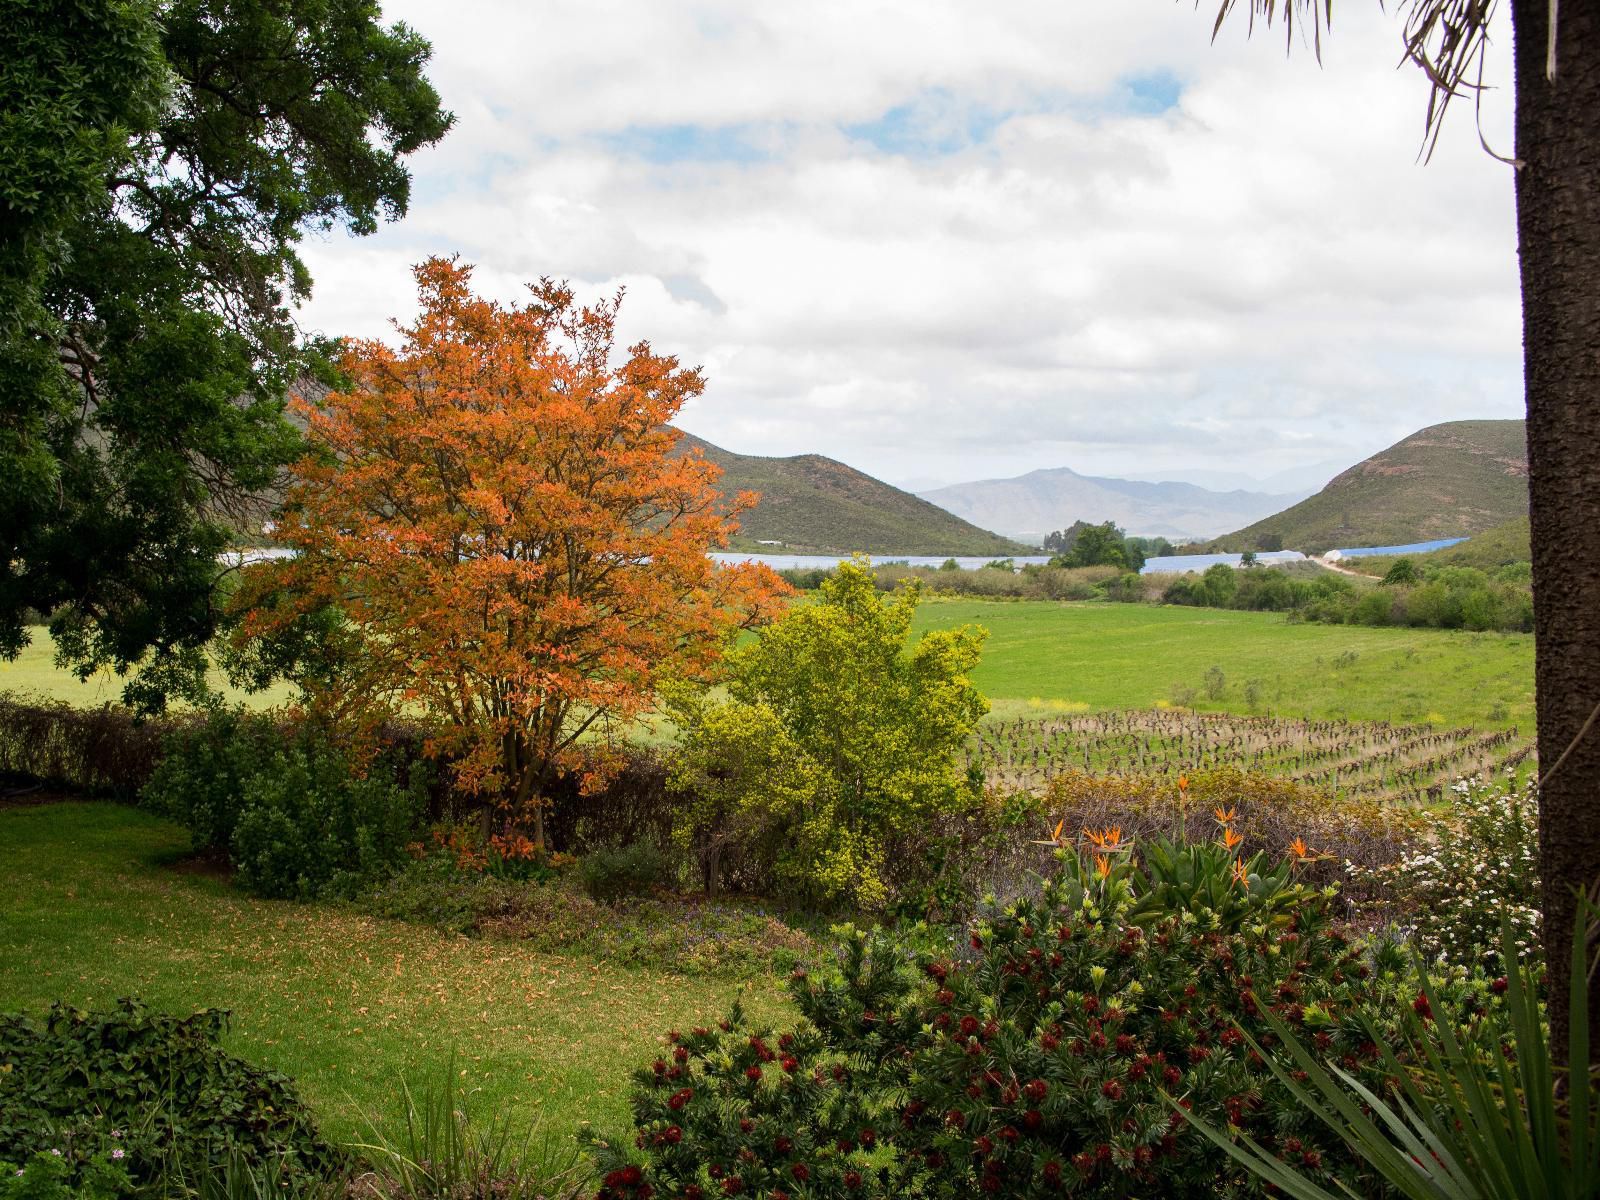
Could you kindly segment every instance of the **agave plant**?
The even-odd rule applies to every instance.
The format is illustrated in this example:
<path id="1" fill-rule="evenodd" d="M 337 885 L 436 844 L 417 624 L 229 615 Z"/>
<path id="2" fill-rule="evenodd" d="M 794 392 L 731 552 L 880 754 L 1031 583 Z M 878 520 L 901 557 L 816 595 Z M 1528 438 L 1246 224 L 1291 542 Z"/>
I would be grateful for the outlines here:
<path id="1" fill-rule="evenodd" d="M 1281 1020 L 1265 1013 L 1304 1077 L 1267 1058 L 1277 1076 L 1305 1107 L 1335 1131 L 1401 1195 L 1414 1200 L 1591 1200 L 1600 1196 L 1600 1074 L 1589 1066 L 1587 938 L 1574 938 L 1570 999 L 1570 1071 L 1555 1064 L 1531 973 L 1524 967 L 1507 975 L 1505 998 L 1515 1052 L 1508 1056 L 1497 1042 L 1482 1052 L 1462 1045 L 1450 1022 L 1429 1020 L 1437 998 L 1425 975 L 1412 1023 L 1413 1039 L 1421 1055 L 1421 1070 L 1403 1068 L 1391 1050 L 1385 1050 L 1390 1076 L 1399 1082 L 1391 1094 L 1380 1096 L 1338 1067 L 1322 1063 Z M 1258 1176 L 1295 1200 L 1348 1200 L 1309 1179 L 1255 1143 L 1237 1140 L 1195 1119 L 1198 1130 Z M 1580 932 L 1600 914 L 1593 904 L 1584 900 Z M 1503 933 L 1508 961 L 1515 962 L 1514 939 L 1509 927 Z"/>

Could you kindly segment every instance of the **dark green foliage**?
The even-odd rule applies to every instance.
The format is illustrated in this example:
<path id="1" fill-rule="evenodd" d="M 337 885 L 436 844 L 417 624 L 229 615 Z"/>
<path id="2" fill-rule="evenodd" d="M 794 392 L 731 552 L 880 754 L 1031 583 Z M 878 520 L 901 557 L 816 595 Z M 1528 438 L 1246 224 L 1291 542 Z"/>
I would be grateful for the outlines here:
<path id="1" fill-rule="evenodd" d="M 1273 568 L 1237 570 L 1224 564 L 1213 565 L 1202 575 L 1182 575 L 1170 582 L 1162 596 L 1164 603 L 1224 608 L 1292 612 L 1302 619 L 1330 623 L 1527 632 L 1532 630 L 1532 602 L 1525 571 L 1513 566 L 1490 573 L 1467 567 L 1415 567 L 1403 558 L 1381 588 L 1361 589 L 1347 578 L 1328 572 L 1308 580 Z"/>
<path id="2" fill-rule="evenodd" d="M 262 896 L 303 898 L 349 892 L 361 884 L 379 879 L 400 863 L 426 814 L 431 776 L 421 760 L 398 766 L 393 757 L 379 757 L 358 770 L 348 757 L 313 728 L 284 732 L 271 718 L 226 711 L 215 714 L 206 724 L 178 735 L 141 796 L 143 804 L 188 826 L 197 849 L 226 853 L 244 886 Z"/>
<path id="3" fill-rule="evenodd" d="M 1051 566 L 1066 567 L 1111 566 L 1136 573 L 1145 564 L 1144 539 L 1130 539 L 1110 521 L 1095 526 L 1079 520 L 1069 529 L 1047 536 L 1044 547 L 1053 552 Z"/>
<path id="4" fill-rule="evenodd" d="M 785 1040 L 731 1021 L 670 1039 L 670 1052 L 635 1078 L 639 1161 L 609 1150 L 604 1196 L 750 1194 L 972 1196 L 1212 1197 L 1264 1195 L 1246 1172 L 1172 1111 L 1167 1096 L 1212 1124 L 1231 1123 L 1318 1179 L 1347 1182 L 1360 1195 L 1381 1195 L 1364 1166 L 1306 1112 L 1244 1040 L 1248 1032 L 1275 1058 L 1269 1012 L 1370 1085 L 1383 1086 L 1379 1042 L 1391 1039 L 1416 990 L 1404 956 L 1384 947 L 1370 960 L 1336 927 L 1333 893 L 1298 884 L 1288 863 L 1272 867 L 1261 854 L 1242 861 L 1223 846 L 1152 844 L 1141 867 L 1112 851 L 1102 869 L 1068 854 L 1038 899 L 1020 901 L 974 929 L 968 951 L 954 953 L 888 933 L 850 934 L 835 972 L 818 981 L 797 974 L 794 995 L 806 1021 Z M 1456 982 L 1437 991 L 1436 1011 L 1471 1039 L 1498 1036 L 1487 987 Z M 808 1191 L 793 1188 L 795 1162 L 806 1163 Z M 874 1130 L 872 1154 L 862 1152 L 862 1127 Z"/>
<path id="5" fill-rule="evenodd" d="M 632 896 L 648 895 L 653 888 L 670 880 L 670 866 L 660 848 L 652 842 L 641 840 L 620 847 L 602 847 L 592 850 L 581 859 L 578 869 L 583 886 L 592 898 L 605 902 L 613 902 Z"/>
<path id="6" fill-rule="evenodd" d="M 284 391 L 305 373 L 327 373 L 321 347 L 301 342 L 289 306 L 309 293 L 310 279 L 295 250 L 304 231 L 342 224 L 360 234 L 404 212 L 410 188 L 402 158 L 441 137 L 451 121 L 422 73 L 428 44 L 403 26 L 383 27 L 372 0 L 172 0 L 0 0 L 0 269 L 0 583 L 0 653 L 17 653 L 33 613 L 47 614 L 62 657 L 81 669 L 138 667 L 125 696 L 146 709 L 205 691 L 203 646 L 216 625 L 217 555 L 241 526 L 258 525 L 267 506 L 256 498 L 299 451 L 299 437 L 281 415 Z"/>
<path id="7" fill-rule="evenodd" d="M 253 1165 L 286 1165 L 318 1176 L 337 1166 L 337 1154 L 320 1136 L 313 1120 L 286 1077 L 253 1066 L 224 1052 L 217 1043 L 227 1026 L 227 1013 L 209 1009 L 184 1018 L 150 1011 L 136 1001 L 123 999 L 111 1012 L 85 1012 L 56 1004 L 41 1021 L 22 1014 L 0 1014 L 0 1142 L 6 1157 L 18 1163 L 60 1149 L 76 1178 L 94 1174 L 96 1158 L 117 1162 L 139 1183 L 147 1184 L 175 1170 L 194 1171 L 234 1159 Z"/>
<path id="8" fill-rule="evenodd" d="M 1422 576 L 1415 563 L 1408 557 L 1402 556 L 1395 559 L 1382 578 L 1382 583 L 1386 586 L 1410 585 L 1421 582 Z"/>

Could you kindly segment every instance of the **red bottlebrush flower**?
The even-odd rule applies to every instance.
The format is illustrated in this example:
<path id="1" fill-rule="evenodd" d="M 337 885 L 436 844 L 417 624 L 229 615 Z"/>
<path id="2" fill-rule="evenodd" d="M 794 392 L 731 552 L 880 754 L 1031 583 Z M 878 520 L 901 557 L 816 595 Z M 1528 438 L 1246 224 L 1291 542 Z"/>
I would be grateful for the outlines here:
<path id="1" fill-rule="evenodd" d="M 1419 992 L 1412 1004 L 1414 1011 L 1425 1021 L 1429 1021 L 1434 1018 L 1428 998 L 1425 993 Z"/>
<path id="2" fill-rule="evenodd" d="M 675 1065 L 666 1072 L 665 1078 L 669 1080 L 676 1080 L 681 1079 L 684 1075 L 684 1067 L 680 1065 Z"/>
<path id="3" fill-rule="evenodd" d="M 1134 1161 L 1136 1165 L 1141 1167 L 1148 1166 L 1154 1156 L 1152 1150 L 1147 1146 L 1141 1145 L 1134 1148 L 1133 1155 Z"/>
<path id="4" fill-rule="evenodd" d="M 872 1128 L 868 1127 L 863 1129 L 859 1135 L 859 1139 L 862 1146 L 870 1149 L 874 1146 L 876 1137 L 875 1132 Z"/>
<path id="5" fill-rule="evenodd" d="M 1121 1084 L 1117 1079 L 1108 1079 L 1101 1086 L 1102 1094 L 1112 1101 L 1122 1100 L 1124 1093 Z"/>
<path id="6" fill-rule="evenodd" d="M 673 1094 L 668 1101 L 669 1108 L 675 1110 L 681 1110 L 693 1096 L 693 1088 L 684 1088 Z"/>
<path id="7" fill-rule="evenodd" d="M 752 1131 L 754 1127 L 754 1122 L 747 1118 L 741 1118 L 739 1122 L 739 1128 L 741 1132 L 748 1133 Z"/>
<path id="8" fill-rule="evenodd" d="M 942 1153 L 938 1151 L 931 1151 L 926 1154 L 924 1160 L 928 1168 L 932 1170 L 938 1170 L 944 1165 L 945 1159 Z"/>
<path id="9" fill-rule="evenodd" d="M 1010 1144 L 1016 1142 L 1020 1135 L 1016 1128 L 1010 1125 L 1002 1127 L 1000 1134 L 1000 1138 Z"/>
<path id="10" fill-rule="evenodd" d="M 738 1195 L 743 1189 L 743 1183 L 739 1176 L 735 1175 L 724 1179 L 721 1184 L 721 1190 L 727 1195 Z"/>
<path id="11" fill-rule="evenodd" d="M 697 1184 L 690 1184 L 685 1187 L 683 1193 L 684 1200 L 704 1200 L 704 1192 Z"/>
<path id="12" fill-rule="evenodd" d="M 1024 1113 L 1023 1122 L 1026 1129 L 1031 1132 L 1035 1132 L 1042 1126 L 1043 1120 L 1042 1113 L 1037 1109 L 1030 1108 Z"/>
<path id="13" fill-rule="evenodd" d="M 983 940 L 979 934 L 973 933 L 970 939 L 970 944 L 974 950 L 981 950 L 983 947 Z"/>
<path id="14" fill-rule="evenodd" d="M 1507 978 L 1503 976 L 1493 980 L 1490 986 L 1492 991 L 1498 995 L 1502 995 L 1506 993 L 1509 986 L 1509 982 Z"/>
<path id="15" fill-rule="evenodd" d="M 760 1037 L 752 1037 L 749 1041 L 749 1045 L 756 1053 L 759 1059 L 764 1062 L 770 1062 L 775 1057 L 772 1051 L 768 1048 Z"/>
<path id="16" fill-rule="evenodd" d="M 682 1037 L 678 1030 L 674 1029 L 668 1031 L 667 1038 L 668 1042 L 672 1044 L 678 1043 Z"/>
<path id="17" fill-rule="evenodd" d="M 1102 1032 L 1097 1030 L 1090 1035 L 1088 1041 L 1090 1046 L 1097 1050 L 1102 1050 L 1106 1048 L 1108 1044 L 1107 1040 Z"/>
<path id="18" fill-rule="evenodd" d="M 1108 1163 L 1112 1161 L 1113 1155 L 1112 1147 L 1106 1143 L 1098 1143 L 1095 1148 L 1095 1155 L 1097 1160 L 1102 1163 Z"/>
<path id="19" fill-rule="evenodd" d="M 845 1172 L 843 1176 L 843 1181 L 846 1187 L 853 1190 L 861 1187 L 863 1180 L 862 1175 L 857 1171 L 852 1169 Z"/>
<path id="20" fill-rule="evenodd" d="M 948 1006 L 953 1003 L 955 997 L 953 992 L 948 989 L 941 989 L 935 993 L 935 1002 L 941 1006 Z"/>
<path id="21" fill-rule="evenodd" d="M 928 974 L 937 981 L 943 983 L 946 979 L 948 975 L 948 968 L 943 962 L 934 962 L 926 968 Z"/>
<path id="22" fill-rule="evenodd" d="M 1075 1155 L 1072 1160 L 1073 1167 L 1083 1176 L 1088 1176 L 1095 1170 L 1096 1162 L 1094 1155 L 1086 1151 Z"/>
<path id="23" fill-rule="evenodd" d="M 630 1164 L 621 1170 L 622 1184 L 630 1187 L 638 1185 L 642 1179 L 642 1170 L 636 1165 Z"/>
<path id="24" fill-rule="evenodd" d="M 1001 1181 L 998 1177 L 994 1175 L 987 1174 L 982 1177 L 980 1184 L 981 1189 L 987 1193 L 998 1193 L 1002 1186 Z"/>
<path id="25" fill-rule="evenodd" d="M 664 1075 L 668 1068 L 666 1061 L 658 1058 L 652 1065 L 653 1072 L 657 1075 Z"/>
<path id="26" fill-rule="evenodd" d="M 1048 1093 L 1049 1087 L 1048 1083 L 1041 1079 L 1034 1079 L 1027 1083 L 1022 1090 L 1027 1097 L 1036 1104 L 1042 1102 Z"/>
<path id="27" fill-rule="evenodd" d="M 711 1034 L 709 1028 L 705 1027 L 695 1027 L 692 1032 L 696 1037 L 701 1038 L 707 1037 Z"/>
<path id="28" fill-rule="evenodd" d="M 1320 1167 L 1321 1163 L 1321 1157 L 1319 1152 L 1314 1150 L 1306 1151 L 1302 1156 L 1302 1163 L 1306 1166 L 1313 1169 Z"/>
<path id="29" fill-rule="evenodd" d="M 1210 1048 L 1203 1046 L 1197 1045 L 1191 1047 L 1189 1051 L 1189 1057 L 1192 1062 L 1197 1064 L 1205 1061 L 1210 1057 L 1211 1053 Z"/>
<path id="30" fill-rule="evenodd" d="M 786 1050 L 792 1047 L 795 1039 L 792 1033 L 785 1032 L 780 1036 L 779 1041 L 780 1049 Z"/>
<path id="31" fill-rule="evenodd" d="M 831 1069 L 832 1078 L 837 1082 L 841 1082 L 845 1078 L 846 1070 L 842 1063 L 834 1063 Z"/>
<path id="32" fill-rule="evenodd" d="M 935 1027 L 942 1030 L 948 1028 L 951 1023 L 951 1018 L 949 1013 L 941 1012 L 935 1018 L 933 1023 Z"/>
<path id="33" fill-rule="evenodd" d="M 982 1135 L 975 1140 L 973 1144 L 975 1151 L 982 1156 L 987 1156 L 993 1152 L 994 1145 L 991 1139 L 986 1135 Z"/>
<path id="34" fill-rule="evenodd" d="M 791 1168 L 791 1175 L 799 1182 L 803 1183 L 809 1180 L 811 1174 L 810 1169 L 807 1164 L 802 1162 L 793 1164 Z"/>
<path id="35" fill-rule="evenodd" d="M 1061 1174 L 1061 1167 L 1060 1163 L 1054 1160 L 1049 1160 L 1044 1165 L 1042 1169 L 1042 1173 L 1045 1179 L 1053 1184 L 1059 1181 Z"/>
<path id="36" fill-rule="evenodd" d="M 677 1046 L 673 1052 L 673 1057 L 676 1062 L 683 1063 L 688 1060 L 689 1054 L 686 1048 L 682 1046 Z"/>
<path id="37" fill-rule="evenodd" d="M 670 1144 L 676 1145 L 681 1143 L 682 1137 L 682 1129 L 676 1125 L 671 1125 L 663 1133 L 665 1140 Z"/>
<path id="38" fill-rule="evenodd" d="M 922 1100 L 913 1099 L 906 1104 L 905 1111 L 912 1116 L 919 1116 L 925 1109 L 925 1104 Z"/>
<path id="39" fill-rule="evenodd" d="M 744 1073 L 747 1079 L 753 1082 L 759 1081 L 762 1077 L 762 1070 L 758 1065 L 752 1064 Z"/>
<path id="40" fill-rule="evenodd" d="M 1060 1039 L 1058 1035 L 1048 1031 L 1041 1035 L 1041 1048 L 1046 1052 L 1052 1052 L 1056 1050 L 1060 1043 Z"/>
<path id="41" fill-rule="evenodd" d="M 731 1032 L 732 1027 L 731 1022 L 726 1019 L 718 1021 L 718 1027 L 723 1032 Z"/>
<path id="42" fill-rule="evenodd" d="M 774 1141 L 774 1146 L 777 1153 L 782 1154 L 787 1154 L 792 1149 L 793 1145 L 792 1140 L 785 1136 L 780 1136 Z"/>
<path id="43" fill-rule="evenodd" d="M 999 1029 L 998 1021 L 991 1019 L 983 1025 L 983 1036 L 987 1039 L 993 1039 L 998 1035 Z"/>
<path id="44" fill-rule="evenodd" d="M 982 1044 L 975 1038 L 967 1043 L 965 1053 L 969 1056 L 977 1057 L 981 1055 L 983 1051 Z"/>
<path id="45" fill-rule="evenodd" d="M 793 1073 L 799 1066 L 798 1060 L 792 1056 L 784 1056 L 781 1060 L 780 1064 L 783 1070 L 787 1073 Z"/>
<path id="46" fill-rule="evenodd" d="M 1091 995 L 1085 997 L 1083 1001 L 1083 1008 L 1086 1013 L 1092 1014 L 1098 1011 L 1100 1003 L 1097 997 Z"/>
<path id="47" fill-rule="evenodd" d="M 972 1083 L 965 1089 L 967 1094 L 970 1098 L 977 1099 L 981 1098 L 983 1091 L 982 1086 L 977 1083 Z"/>
<path id="48" fill-rule="evenodd" d="M 959 1129 L 965 1126 L 966 1116 L 961 1110 L 953 1109 L 946 1114 L 945 1122 L 947 1126 L 953 1129 Z"/>
<path id="49" fill-rule="evenodd" d="M 980 1028 L 980 1024 L 976 1017 L 969 1015 L 961 1018 L 958 1028 L 962 1036 L 970 1037 L 976 1034 Z"/>
<path id="50" fill-rule="evenodd" d="M 852 1139 L 845 1138 L 839 1140 L 835 1145 L 840 1154 L 848 1154 L 853 1152 L 856 1148 L 856 1144 Z"/>
<path id="51" fill-rule="evenodd" d="M 1115 1040 L 1115 1046 L 1117 1053 L 1124 1056 L 1131 1057 L 1137 1050 L 1137 1042 L 1130 1034 L 1118 1034 Z"/>
<path id="52" fill-rule="evenodd" d="M 1128 1067 L 1127 1075 L 1129 1079 L 1133 1081 L 1137 1081 L 1142 1080 L 1147 1072 L 1147 1067 L 1142 1061 L 1136 1061 Z"/>

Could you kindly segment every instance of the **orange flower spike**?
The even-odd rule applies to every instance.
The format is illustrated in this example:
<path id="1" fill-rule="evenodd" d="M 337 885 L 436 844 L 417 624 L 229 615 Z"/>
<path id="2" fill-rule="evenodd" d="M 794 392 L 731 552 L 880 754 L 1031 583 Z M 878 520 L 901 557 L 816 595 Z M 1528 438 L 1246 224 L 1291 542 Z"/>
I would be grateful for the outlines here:
<path id="1" fill-rule="evenodd" d="M 1058 844 L 1062 841 L 1062 833 L 1064 826 L 1064 818 L 1059 820 L 1051 836 L 1052 840 Z"/>
<path id="2" fill-rule="evenodd" d="M 1242 859 L 1236 858 L 1232 868 L 1232 877 L 1234 882 L 1241 884 L 1245 890 L 1249 890 L 1249 876 Z"/>
<path id="3" fill-rule="evenodd" d="M 1099 850 L 1107 852 L 1116 852 L 1127 848 L 1127 843 L 1123 842 L 1121 828 L 1113 826 L 1104 828 L 1098 831 L 1085 828 L 1084 833 L 1088 840 Z"/>
<path id="4" fill-rule="evenodd" d="M 1302 837 L 1296 837 L 1289 845 L 1288 850 L 1297 859 L 1306 859 L 1312 856 L 1309 848 Z"/>
<path id="5" fill-rule="evenodd" d="M 1111 870 L 1109 860 L 1105 854 L 1095 855 L 1095 869 L 1100 878 L 1104 879 L 1108 878 Z"/>
<path id="6" fill-rule="evenodd" d="M 1224 826 L 1229 826 L 1236 820 L 1236 807 L 1226 809 L 1219 806 L 1213 810 L 1213 815 L 1217 822 Z"/>
<path id="7" fill-rule="evenodd" d="M 1244 839 L 1235 831 L 1230 827 L 1224 827 L 1222 835 L 1222 842 L 1226 849 L 1232 850 L 1241 845 Z"/>

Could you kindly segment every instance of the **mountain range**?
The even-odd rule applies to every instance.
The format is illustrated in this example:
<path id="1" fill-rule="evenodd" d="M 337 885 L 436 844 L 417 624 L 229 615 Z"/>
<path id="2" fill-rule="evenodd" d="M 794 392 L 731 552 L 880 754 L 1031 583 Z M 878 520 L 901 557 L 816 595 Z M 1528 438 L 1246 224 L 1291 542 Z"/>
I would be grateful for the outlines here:
<path id="1" fill-rule="evenodd" d="M 1213 540 L 1206 549 L 1235 551 L 1289 548 L 1316 554 L 1328 549 L 1402 544 L 1478 534 L 1528 513 L 1528 469 L 1524 423 L 1520 420 L 1467 420 L 1429 426 L 1336 475 L 1321 491 L 1286 509 Z"/>
<path id="2" fill-rule="evenodd" d="M 1017 477 L 957 484 L 920 492 L 921 497 L 978 526 L 1036 544 L 1049 532 L 1067 527 L 1080 518 L 1095 524 L 1109 520 L 1132 535 L 1187 541 L 1217 536 L 1219 531 L 1265 518 L 1304 498 L 1310 492 L 1266 493 L 1241 490 L 1216 491 L 1190 483 L 1145 481 L 1089 476 L 1064 467 L 1036 470 Z"/>
<path id="3" fill-rule="evenodd" d="M 724 472 L 716 485 L 729 496 L 748 489 L 761 494 L 758 506 L 740 516 L 740 531 L 733 544 L 740 550 L 830 554 L 861 552 L 877 555 L 965 555 L 1002 557 L 1026 552 L 1028 547 L 974 525 L 929 502 L 835 460 L 817 454 L 771 457 L 738 454 L 686 433 L 680 439 L 679 452 L 698 450 Z"/>

